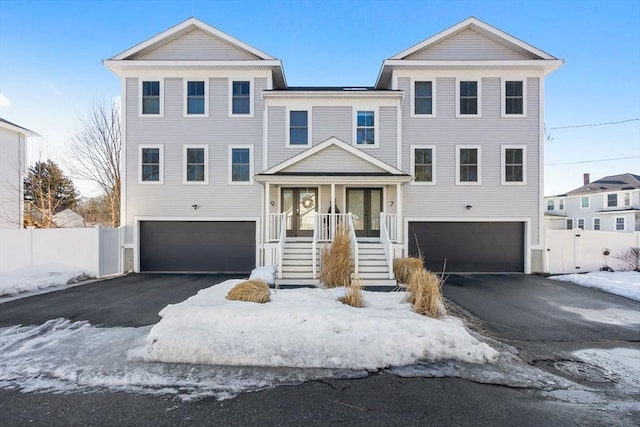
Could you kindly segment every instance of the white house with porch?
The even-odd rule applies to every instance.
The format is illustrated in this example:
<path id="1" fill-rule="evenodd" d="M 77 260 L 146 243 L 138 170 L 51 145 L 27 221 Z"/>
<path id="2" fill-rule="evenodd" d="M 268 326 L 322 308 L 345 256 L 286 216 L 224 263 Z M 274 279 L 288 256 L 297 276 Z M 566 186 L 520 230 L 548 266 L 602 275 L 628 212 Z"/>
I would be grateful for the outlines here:
<path id="1" fill-rule="evenodd" d="M 375 85 L 368 87 L 292 87 L 287 84 L 280 60 L 193 18 L 179 24 L 107 60 L 104 65 L 121 77 L 124 156 L 122 195 L 122 222 L 125 226 L 125 260 L 135 272 L 247 272 L 259 265 L 277 265 L 279 283 L 318 283 L 321 245 L 329 244 L 338 224 L 349 224 L 355 269 L 366 285 L 393 285 L 392 259 L 397 256 L 423 254 L 427 268 L 452 272 L 530 272 L 543 270 L 543 181 L 544 77 L 563 64 L 561 60 L 475 18 L 471 17 L 384 61 Z"/>

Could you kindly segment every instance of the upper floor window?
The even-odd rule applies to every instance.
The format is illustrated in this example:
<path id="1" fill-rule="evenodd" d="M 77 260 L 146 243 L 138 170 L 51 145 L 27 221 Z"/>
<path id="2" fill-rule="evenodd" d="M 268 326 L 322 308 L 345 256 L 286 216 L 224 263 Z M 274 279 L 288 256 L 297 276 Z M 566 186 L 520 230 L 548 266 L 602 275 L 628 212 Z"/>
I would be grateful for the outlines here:
<path id="1" fill-rule="evenodd" d="M 252 184 L 253 182 L 253 178 L 252 174 L 253 168 L 253 150 L 252 146 L 229 146 L 230 160 L 230 166 L 229 183 L 239 184 L 237 183 Z"/>
<path id="2" fill-rule="evenodd" d="M 456 164 L 457 162 L 456 175 L 456 183 L 459 184 L 463 183 L 468 184 L 480 184 L 480 148 L 477 146 L 459 146 L 457 149 Z"/>
<path id="3" fill-rule="evenodd" d="M 589 196 L 582 196 L 581 199 L 581 208 L 589 208 Z"/>
<path id="4" fill-rule="evenodd" d="M 160 79 L 155 81 L 141 81 L 141 96 L 140 111 L 141 115 L 152 115 L 161 116 L 163 112 L 162 104 L 162 85 Z"/>
<path id="5" fill-rule="evenodd" d="M 629 192 L 625 192 L 623 195 L 624 201 L 624 206 L 630 206 L 630 194 Z"/>
<path id="6" fill-rule="evenodd" d="M 357 111 L 356 143 L 359 145 L 375 145 L 375 111 Z"/>
<path id="7" fill-rule="evenodd" d="M 457 97 L 458 105 L 457 115 L 459 116 L 480 115 L 479 81 L 458 81 L 458 95 Z"/>
<path id="8" fill-rule="evenodd" d="M 435 183 L 435 148 L 432 146 L 411 146 L 411 166 L 414 177 L 414 183 L 433 184 Z"/>
<path id="9" fill-rule="evenodd" d="M 184 168 L 184 183 L 196 183 L 207 184 L 208 146 L 185 146 L 184 151 L 184 157 L 185 161 Z"/>
<path id="10" fill-rule="evenodd" d="M 593 230 L 600 230 L 600 218 L 594 218 L 593 221 Z"/>
<path id="11" fill-rule="evenodd" d="M 625 231 L 625 218 L 623 217 L 616 217 L 615 220 L 615 230 L 618 231 Z"/>
<path id="12" fill-rule="evenodd" d="M 234 115 L 251 115 L 251 81 L 232 81 L 232 109 L 231 113 Z"/>
<path id="13" fill-rule="evenodd" d="M 524 85 L 523 81 L 514 81 L 508 80 L 504 82 L 505 87 L 504 90 L 504 115 L 524 115 Z"/>
<path id="14" fill-rule="evenodd" d="M 185 115 L 194 115 L 207 116 L 207 104 L 206 99 L 207 85 L 206 81 L 186 81 L 186 103 L 185 101 L 186 108 Z"/>
<path id="15" fill-rule="evenodd" d="M 433 115 L 433 81 L 415 81 L 414 84 L 414 109 L 413 113 L 416 115 Z"/>
<path id="16" fill-rule="evenodd" d="M 144 183 L 157 183 L 161 184 L 163 181 L 163 145 L 139 145 L 139 159 L 140 163 L 139 168 L 139 182 Z"/>
<path id="17" fill-rule="evenodd" d="M 289 111 L 289 145 L 309 145 L 309 132 L 308 111 Z"/>
<path id="18" fill-rule="evenodd" d="M 611 194 L 608 194 L 607 197 L 607 207 L 617 207 L 618 205 L 618 195 L 615 193 Z"/>
<path id="19" fill-rule="evenodd" d="M 547 203 L 547 209 L 548 211 L 552 211 L 555 210 L 554 201 L 555 200 L 548 200 Z"/>
<path id="20" fill-rule="evenodd" d="M 523 146 L 503 146 L 502 159 L 502 184 L 526 184 L 525 160 L 526 148 Z"/>
<path id="21" fill-rule="evenodd" d="M 563 199 L 559 199 L 558 202 L 558 208 L 561 212 L 562 211 L 565 209 L 565 200 Z"/>

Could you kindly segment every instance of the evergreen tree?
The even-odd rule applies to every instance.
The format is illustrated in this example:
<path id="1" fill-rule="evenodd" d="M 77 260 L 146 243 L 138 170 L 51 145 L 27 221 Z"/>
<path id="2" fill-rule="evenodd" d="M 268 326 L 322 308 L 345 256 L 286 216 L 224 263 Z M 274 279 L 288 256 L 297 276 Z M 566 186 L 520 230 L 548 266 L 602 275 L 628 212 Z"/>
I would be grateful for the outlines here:
<path id="1" fill-rule="evenodd" d="M 71 179 L 66 176 L 56 163 L 50 160 L 36 162 L 35 165 L 29 167 L 27 174 L 24 180 L 25 199 L 29 200 L 34 208 L 38 211 L 42 226 L 47 227 L 51 227 L 53 215 L 68 208 L 75 208 L 79 195 L 77 190 Z"/>

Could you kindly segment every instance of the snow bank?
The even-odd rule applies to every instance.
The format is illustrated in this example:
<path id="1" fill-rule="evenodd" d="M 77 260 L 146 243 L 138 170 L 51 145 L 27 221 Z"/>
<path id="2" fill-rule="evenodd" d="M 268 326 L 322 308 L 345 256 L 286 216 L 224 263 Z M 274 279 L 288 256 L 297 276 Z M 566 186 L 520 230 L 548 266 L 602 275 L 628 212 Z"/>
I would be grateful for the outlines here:
<path id="1" fill-rule="evenodd" d="M 89 278 L 88 274 L 84 271 L 75 267 L 59 264 L 39 264 L 7 272 L 0 273 L 0 296 L 7 295 L 16 295 L 20 293 L 34 291 L 51 287 L 60 286 L 78 282 Z"/>
<path id="2" fill-rule="evenodd" d="M 276 267 L 272 265 L 270 266 L 266 266 L 258 267 L 251 272 L 250 279 L 252 280 L 259 279 L 265 281 L 269 285 L 274 285 L 275 281 Z"/>
<path id="3" fill-rule="evenodd" d="M 573 274 L 554 276 L 550 277 L 550 279 L 576 284 L 581 286 L 594 288 L 631 299 L 640 301 L 640 273 L 632 271 L 610 272 L 602 271 L 604 272 L 594 272 L 583 274 Z"/>
<path id="4" fill-rule="evenodd" d="M 336 294 L 340 290 L 306 289 L 280 290 L 272 293 L 271 303 L 259 304 L 226 300 L 225 295 L 239 280 L 230 280 L 204 290 L 180 304 L 166 306 L 160 313 L 163 319 L 150 330 L 145 360 L 154 361 L 220 365 L 360 369 L 374 370 L 385 367 L 412 364 L 419 360 L 438 360 L 455 359 L 476 364 L 494 360 L 499 353 L 469 334 L 461 321 L 455 318 L 430 319 L 413 313 L 405 300 L 406 293 L 364 292 L 366 308 L 353 308 L 337 301 Z"/>

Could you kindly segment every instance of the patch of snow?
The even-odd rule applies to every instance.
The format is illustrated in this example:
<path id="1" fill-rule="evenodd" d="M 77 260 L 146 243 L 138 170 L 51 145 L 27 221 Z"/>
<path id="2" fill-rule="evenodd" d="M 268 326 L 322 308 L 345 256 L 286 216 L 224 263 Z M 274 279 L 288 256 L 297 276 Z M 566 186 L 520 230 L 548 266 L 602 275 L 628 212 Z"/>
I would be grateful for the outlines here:
<path id="1" fill-rule="evenodd" d="M 586 287 L 590 287 L 638 301 L 640 301 L 640 272 L 630 271 L 610 272 L 604 271 L 602 272 L 594 272 L 583 274 L 572 274 L 555 276 L 551 276 L 550 279 L 571 283 Z"/>
<path id="2" fill-rule="evenodd" d="M 265 281 L 269 285 L 275 285 L 276 267 L 272 265 L 269 266 L 264 266 L 255 268 L 251 273 L 250 278 L 252 280 L 259 279 Z"/>
<path id="3" fill-rule="evenodd" d="M 91 278 L 86 272 L 78 268 L 65 265 L 52 263 L 35 265 L 7 272 L 0 273 L 0 296 L 7 295 L 11 296 L 26 292 L 31 292 L 52 287 L 59 287 L 85 280 Z"/>
<path id="4" fill-rule="evenodd" d="M 612 308 L 604 309 L 590 309 L 566 306 L 560 306 L 560 308 L 566 311 L 578 314 L 586 320 L 606 324 L 623 326 L 640 324 L 640 312 L 628 310 Z"/>
<path id="5" fill-rule="evenodd" d="M 473 363 L 483 363 L 495 360 L 499 352 L 469 334 L 461 320 L 451 317 L 432 319 L 412 312 L 405 293 L 364 292 L 366 308 L 355 308 L 342 304 L 336 297 L 340 290 L 326 289 L 290 289 L 271 292 L 271 303 L 261 304 L 225 300 L 226 295 L 240 280 L 230 280 L 204 290 L 181 303 L 165 307 L 160 313 L 163 319 L 150 330 L 145 361 L 242 366 L 331 368 L 375 370 L 391 366 L 407 365 L 423 360 L 435 361 L 452 359 Z"/>

